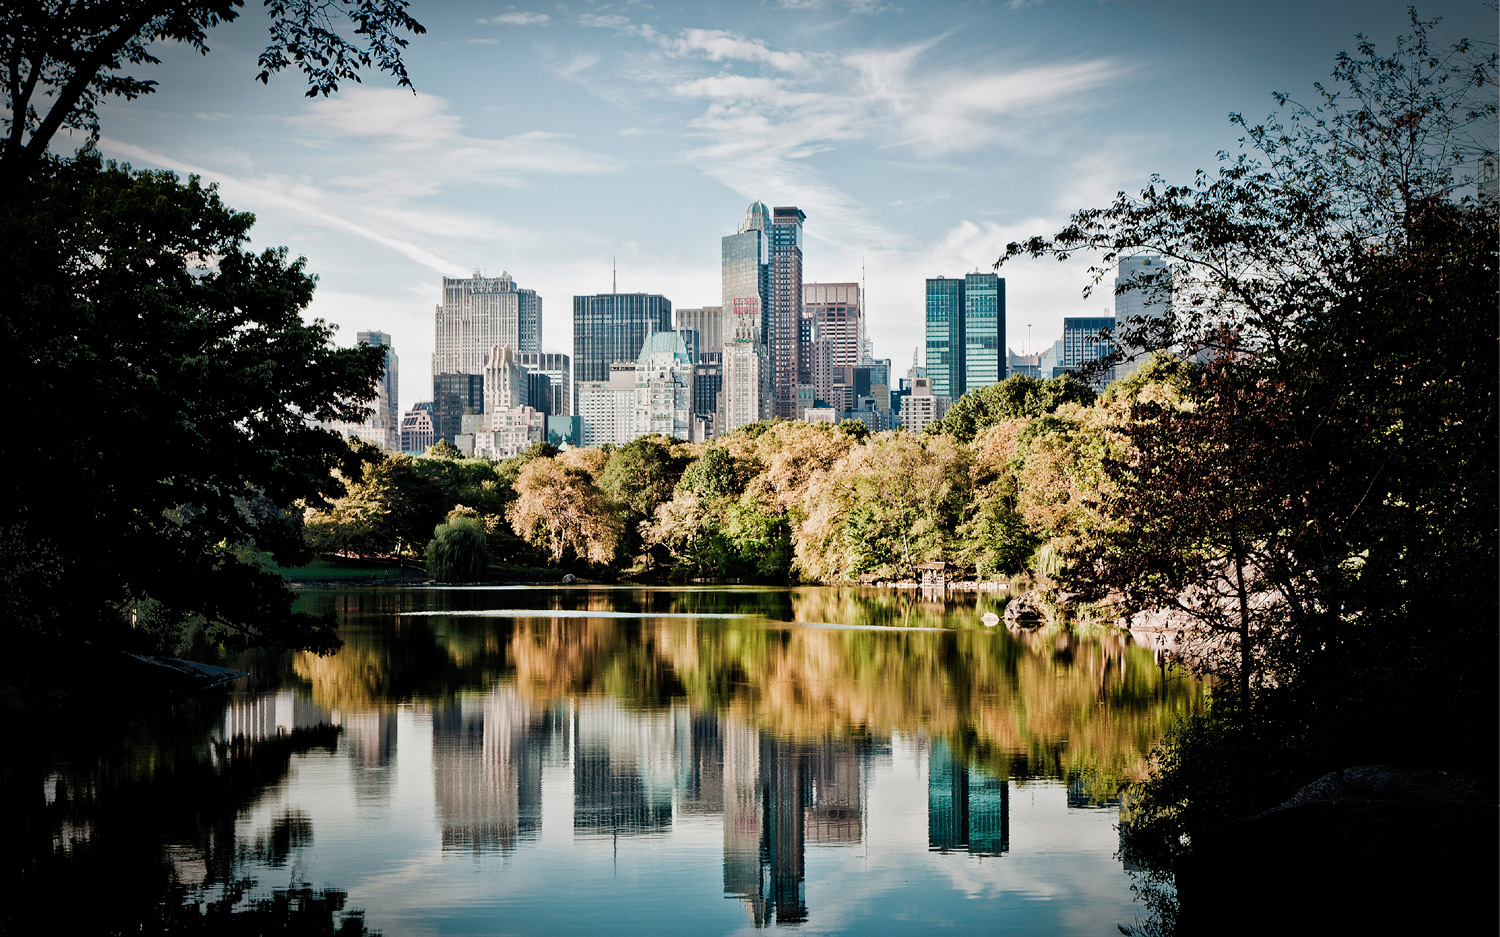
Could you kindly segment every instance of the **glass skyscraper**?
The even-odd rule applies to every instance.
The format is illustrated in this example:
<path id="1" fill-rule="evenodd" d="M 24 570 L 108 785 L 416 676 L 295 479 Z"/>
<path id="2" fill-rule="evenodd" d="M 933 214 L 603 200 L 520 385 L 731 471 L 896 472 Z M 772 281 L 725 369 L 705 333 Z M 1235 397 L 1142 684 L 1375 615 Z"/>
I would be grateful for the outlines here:
<path id="1" fill-rule="evenodd" d="M 767 230 L 770 226 L 770 213 L 764 203 L 757 201 L 750 206 L 738 232 L 721 238 L 721 284 L 722 322 L 720 334 L 725 342 L 731 341 L 737 328 L 749 325 L 762 335 L 766 326 L 765 318 L 769 289 L 769 266 L 770 250 Z"/>
<path id="2" fill-rule="evenodd" d="M 718 407 L 724 418 L 713 428 L 717 435 L 768 417 L 770 413 L 770 392 L 765 340 L 770 289 L 770 213 L 764 203 L 758 201 L 751 204 L 737 233 L 723 237 L 721 241 L 722 375 Z"/>
<path id="3" fill-rule="evenodd" d="M 935 277 L 926 280 L 926 372 L 932 383 L 932 394 L 956 399 L 965 393 L 1003 380 L 1007 374 L 1005 347 L 1005 280 L 992 273 L 976 273 L 957 278 Z"/>
<path id="4" fill-rule="evenodd" d="M 619 361 L 632 362 L 637 359 L 648 336 L 655 332 L 670 332 L 672 328 L 672 312 L 670 300 L 659 294 L 631 293 L 574 296 L 574 335 L 573 378 L 576 383 L 608 380 L 610 364 Z"/>
<path id="5" fill-rule="evenodd" d="M 963 376 L 962 385 L 963 393 L 1003 381 L 1007 375 L 1005 316 L 1005 280 L 992 273 L 969 273 L 964 279 Z"/>
<path id="6" fill-rule="evenodd" d="M 931 381 L 932 395 L 956 398 L 963 393 L 964 309 L 964 280 L 941 277 L 926 279 L 926 375 Z"/>
<path id="7" fill-rule="evenodd" d="M 1111 333 L 1117 323 L 1114 317 L 1065 317 L 1063 321 L 1063 335 L 1060 343 L 1062 347 L 1057 368 L 1058 372 L 1071 372 L 1083 365 L 1097 360 L 1114 352 L 1116 344 L 1109 338 L 1101 337 L 1101 333 Z M 1112 367 L 1093 381 L 1095 388 L 1100 389 L 1116 376 Z"/>
<path id="8" fill-rule="evenodd" d="M 378 397 L 372 404 L 373 410 L 371 418 L 385 448 L 390 451 L 400 451 L 399 373 L 398 358 L 393 349 L 391 335 L 380 331 L 359 331 L 356 338 L 359 343 L 384 347 L 386 351 L 385 369 L 378 383 Z"/>

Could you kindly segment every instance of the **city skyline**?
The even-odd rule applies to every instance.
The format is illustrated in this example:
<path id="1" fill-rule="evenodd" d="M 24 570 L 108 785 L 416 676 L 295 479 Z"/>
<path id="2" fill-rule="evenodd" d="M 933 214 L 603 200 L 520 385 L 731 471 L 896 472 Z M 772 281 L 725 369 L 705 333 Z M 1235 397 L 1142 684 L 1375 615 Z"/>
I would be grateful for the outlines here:
<path id="1" fill-rule="evenodd" d="M 1305 101 L 1360 32 L 1385 51 L 1407 25 L 1406 4 L 1334 2 L 1225 8 L 1171 2 L 923 6 L 828 2 L 707 6 L 676 13 L 639 7 L 493 7 L 431 3 L 413 11 L 429 30 L 407 50 L 415 95 L 374 74 L 327 99 L 306 99 L 294 81 L 253 82 L 266 14 L 254 4 L 210 36 L 212 55 L 162 45 L 162 65 L 141 71 L 162 90 L 133 103 L 110 99 L 101 109 L 104 155 L 218 182 L 227 205 L 256 214 L 255 246 L 285 245 L 321 277 L 310 313 L 342 326 L 337 341 L 351 345 L 358 330 L 383 330 L 409 365 L 399 410 L 427 396 L 420 364 L 431 356 L 434 277 L 509 272 L 544 298 L 542 351 L 571 351 L 567 297 L 607 290 L 616 257 L 620 291 L 657 291 L 687 309 L 719 303 L 718 240 L 749 199 L 800 207 L 808 216 L 805 282 L 864 279 L 869 334 L 880 356 L 902 361 L 923 342 L 923 279 L 947 271 L 987 270 L 1010 239 L 1057 231 L 1069 213 L 1145 187 L 1153 172 L 1183 183 L 1239 138 L 1225 115 L 1241 111 L 1254 123 L 1272 110 L 1275 90 Z M 1082 300 L 1088 262 L 1008 264 L 1011 346 L 1022 351 L 1028 323 L 1036 339 L 1061 334 L 1062 318 L 1111 315 L 1108 295 Z M 1444 16 L 1438 39 L 1493 34 L 1493 12 L 1478 3 L 1453 2 L 1421 8 L 1423 17 Z"/>

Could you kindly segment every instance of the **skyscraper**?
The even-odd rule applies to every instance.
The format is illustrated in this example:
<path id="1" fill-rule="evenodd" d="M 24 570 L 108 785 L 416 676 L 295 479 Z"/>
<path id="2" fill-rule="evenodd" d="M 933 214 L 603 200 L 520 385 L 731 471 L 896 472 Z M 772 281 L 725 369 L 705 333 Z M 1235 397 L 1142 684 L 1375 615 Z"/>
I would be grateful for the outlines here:
<path id="1" fill-rule="evenodd" d="M 800 341 L 803 298 L 803 224 L 807 216 L 797 207 L 775 207 L 769 232 L 770 248 L 770 275 L 769 306 L 764 336 L 771 379 L 774 415 L 788 419 L 797 419 L 797 388 L 807 377 Z"/>
<path id="2" fill-rule="evenodd" d="M 1116 319 L 1109 317 L 1065 317 L 1063 321 L 1063 336 L 1059 343 L 1062 347 L 1057 366 L 1059 371 L 1070 372 L 1113 353 L 1115 346 L 1113 340 L 1100 336 L 1115 327 Z M 1092 380 L 1091 384 L 1098 390 L 1118 375 L 1112 367 Z"/>
<path id="3" fill-rule="evenodd" d="M 1138 330 L 1144 327 L 1149 328 L 1153 320 L 1159 321 L 1166 313 L 1170 302 L 1172 283 L 1170 267 L 1161 256 L 1140 255 L 1122 259 L 1117 267 L 1114 327 L 1117 339 L 1122 328 Z M 1125 360 L 1114 369 L 1114 377 L 1124 377 L 1136 371 L 1145 355 L 1145 347 L 1120 343 Z"/>
<path id="4" fill-rule="evenodd" d="M 381 440 L 378 444 L 389 451 L 401 451 L 399 396 L 399 376 L 398 359 L 393 347 L 390 334 L 379 331 L 361 331 L 356 334 L 358 343 L 384 347 L 386 351 L 385 369 L 379 382 L 377 398 L 372 402 L 373 412 L 367 423 L 371 425 L 374 433 Z"/>
<path id="5" fill-rule="evenodd" d="M 534 290 L 518 288 L 507 272 L 496 278 L 483 277 L 477 270 L 471 278 L 443 278 L 443 301 L 435 310 L 435 350 L 432 357 L 433 413 L 438 437 L 453 443 L 465 411 L 483 412 L 483 373 L 493 347 L 507 347 L 518 353 L 541 351 L 541 300 Z"/>
<path id="6" fill-rule="evenodd" d="M 717 435 L 769 417 L 771 413 L 769 377 L 764 340 L 770 288 L 770 213 L 764 203 L 758 201 L 751 204 L 738 232 L 721 238 L 722 369 L 720 394 L 717 409 L 724 416 L 713 428 Z"/>
<path id="7" fill-rule="evenodd" d="M 574 381 L 581 383 L 608 380 L 610 365 L 615 362 L 634 362 L 647 338 L 654 332 L 672 331 L 672 310 L 670 301 L 662 295 L 641 293 L 610 293 L 574 296 Z"/>
<path id="8" fill-rule="evenodd" d="M 859 283 L 808 283 L 803 286 L 803 320 L 811 323 L 810 339 L 802 349 L 808 381 L 814 387 L 817 397 L 835 405 L 842 412 L 846 404 L 835 399 L 834 388 L 840 370 L 861 365 L 861 300 Z"/>
<path id="9" fill-rule="evenodd" d="M 975 272 L 966 275 L 963 282 L 963 393 L 1003 381 L 1007 375 L 1005 316 L 1005 280 L 992 273 Z"/>
<path id="10" fill-rule="evenodd" d="M 507 346 L 518 352 L 539 352 L 541 348 L 541 300 L 534 290 L 517 288 L 507 272 L 496 278 L 483 277 L 477 271 L 471 278 L 443 278 L 443 303 L 436 307 L 435 349 L 432 365 L 432 374 L 481 374 L 493 345 Z"/>
<path id="11" fill-rule="evenodd" d="M 725 337 L 722 307 L 711 306 L 698 308 L 679 308 L 674 311 L 674 330 L 696 330 L 699 334 L 697 361 L 703 362 L 717 361 L 721 352 Z"/>
<path id="12" fill-rule="evenodd" d="M 750 206 L 738 232 L 721 238 L 721 337 L 724 342 L 733 341 L 736 329 L 742 326 L 752 326 L 759 334 L 764 331 L 769 289 L 769 264 L 770 250 L 767 230 L 770 226 L 770 214 L 764 203 L 757 201 Z"/>
<path id="13" fill-rule="evenodd" d="M 715 428 L 715 433 L 720 435 L 770 417 L 771 390 L 765 348 L 759 340 L 759 331 L 746 323 L 742 323 L 723 347 L 722 382 L 719 398 L 724 419 Z"/>
<path id="14" fill-rule="evenodd" d="M 974 272 L 959 278 L 936 277 L 926 280 L 926 318 L 927 374 L 932 380 L 932 393 L 956 399 L 968 391 L 993 384 L 1005 378 L 1008 363 L 1005 354 L 1005 280 L 992 273 Z"/>
<path id="15" fill-rule="evenodd" d="M 460 432 L 464 415 L 482 413 L 484 408 L 484 381 L 482 372 L 478 374 L 457 373 L 433 374 L 432 420 L 437 438 L 452 443 Z"/>
<path id="16" fill-rule="evenodd" d="M 545 397 L 532 393 L 532 405 L 551 415 L 572 415 L 575 411 L 575 404 L 571 368 L 571 359 L 569 355 L 558 353 L 523 353 L 517 356 L 517 362 L 535 376 L 545 376 L 550 384 Z"/>
<path id="17" fill-rule="evenodd" d="M 964 280 L 939 277 L 926 279 L 926 374 L 931 382 L 931 394 L 955 399 L 963 394 L 964 306 Z"/>

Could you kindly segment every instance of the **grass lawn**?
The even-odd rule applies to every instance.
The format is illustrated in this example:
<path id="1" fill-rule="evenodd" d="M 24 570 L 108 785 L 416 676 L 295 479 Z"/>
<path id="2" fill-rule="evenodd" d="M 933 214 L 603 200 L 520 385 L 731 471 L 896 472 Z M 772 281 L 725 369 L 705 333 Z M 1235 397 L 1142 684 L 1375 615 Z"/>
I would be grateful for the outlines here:
<path id="1" fill-rule="evenodd" d="M 362 582 L 398 581 L 403 578 L 400 564 L 392 560 L 365 560 L 327 555 L 318 557 L 307 565 L 280 569 L 281 574 L 290 581 L 316 582 L 339 581 Z M 534 567 L 504 563 L 491 563 L 486 570 L 485 580 L 500 582 L 559 582 L 565 571 L 543 567 Z M 407 572 L 412 572 L 412 563 L 408 562 Z M 417 579 L 426 578 L 417 574 Z"/>
<path id="2" fill-rule="evenodd" d="M 399 562 L 388 560 L 364 560 L 334 556 L 319 556 L 306 565 L 279 570 L 285 578 L 292 581 L 394 581 L 402 578 L 402 570 Z"/>

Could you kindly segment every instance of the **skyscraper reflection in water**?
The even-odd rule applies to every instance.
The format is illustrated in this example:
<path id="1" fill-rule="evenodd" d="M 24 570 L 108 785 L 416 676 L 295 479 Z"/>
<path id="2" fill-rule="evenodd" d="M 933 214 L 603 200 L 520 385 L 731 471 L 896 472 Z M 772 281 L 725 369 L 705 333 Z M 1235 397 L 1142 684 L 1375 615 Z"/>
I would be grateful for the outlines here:
<path id="1" fill-rule="evenodd" d="M 723 724 L 724 777 L 724 889 L 727 896 L 740 898 L 756 927 L 804 922 L 809 917 L 805 891 L 805 847 L 807 843 L 849 845 L 861 843 L 863 832 L 864 772 L 877 750 L 868 739 L 803 742 L 783 740 L 726 718 Z"/>
<path id="2" fill-rule="evenodd" d="M 962 851 L 981 856 L 999 856 L 1009 851 L 1009 792 L 1007 779 L 991 777 L 957 757 L 946 740 L 933 739 L 929 756 L 928 789 L 928 822 L 929 850 L 943 853 Z"/>
<path id="3" fill-rule="evenodd" d="M 574 768 L 574 831 L 582 834 L 627 835 L 664 832 L 671 828 L 674 772 L 675 736 L 672 712 L 637 712 L 622 708 L 613 700 L 589 700 L 578 703 L 574 716 L 575 747 Z"/>
<path id="4" fill-rule="evenodd" d="M 540 830 L 542 760 L 561 727 L 556 710 L 538 710 L 521 698 L 513 688 L 500 688 L 481 698 L 460 698 L 432 713 L 432 755 L 436 805 L 442 828 L 443 850 L 469 849 L 476 852 L 513 851 L 518 841 L 533 840 Z"/>

